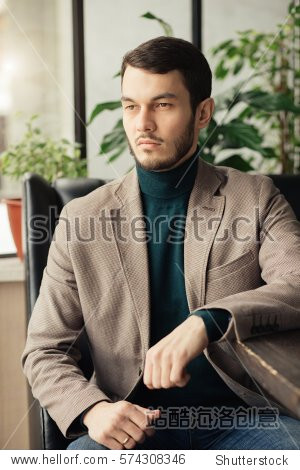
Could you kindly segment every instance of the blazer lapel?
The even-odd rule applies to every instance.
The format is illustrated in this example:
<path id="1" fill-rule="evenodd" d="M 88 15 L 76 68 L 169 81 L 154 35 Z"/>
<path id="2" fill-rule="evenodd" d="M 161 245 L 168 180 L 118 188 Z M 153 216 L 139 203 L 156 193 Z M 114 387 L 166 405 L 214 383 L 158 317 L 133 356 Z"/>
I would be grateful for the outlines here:
<path id="1" fill-rule="evenodd" d="M 123 271 L 127 281 L 134 306 L 143 344 L 145 355 L 150 345 L 150 304 L 148 258 L 145 228 L 143 221 L 143 210 L 142 203 L 136 170 L 134 168 L 123 180 L 114 193 L 119 205 L 115 208 L 110 210 L 111 219 L 120 218 L 122 230 L 117 230 L 115 224 L 111 223 L 113 232 L 120 258 Z M 214 196 L 222 181 L 213 166 L 208 164 L 199 158 L 196 178 L 189 202 L 186 223 L 186 238 L 184 246 L 184 269 L 186 293 L 190 312 L 204 304 L 205 292 L 206 271 L 210 250 L 222 217 L 225 203 L 225 196 Z"/>
<path id="2" fill-rule="evenodd" d="M 116 232 L 115 224 L 112 224 L 113 231 L 120 256 L 122 268 L 128 284 L 139 326 L 145 354 L 149 348 L 150 340 L 150 312 L 149 289 L 148 258 L 145 228 L 143 220 L 143 211 L 138 180 L 136 170 L 134 169 L 124 177 L 124 179 L 115 192 L 115 196 L 118 200 L 120 205 L 118 209 L 111 210 L 111 216 L 116 217 L 116 211 L 120 211 L 117 215 L 121 219 L 122 234 Z"/>
<path id="3" fill-rule="evenodd" d="M 210 252 L 214 239 L 222 218 L 225 204 L 225 196 L 214 196 L 222 181 L 221 177 L 214 167 L 199 158 L 198 161 L 198 169 L 193 189 L 190 198 L 188 208 L 186 224 L 186 236 L 184 248 L 184 270 L 186 291 L 189 308 L 192 311 L 204 305 L 206 277 L 206 270 Z"/>

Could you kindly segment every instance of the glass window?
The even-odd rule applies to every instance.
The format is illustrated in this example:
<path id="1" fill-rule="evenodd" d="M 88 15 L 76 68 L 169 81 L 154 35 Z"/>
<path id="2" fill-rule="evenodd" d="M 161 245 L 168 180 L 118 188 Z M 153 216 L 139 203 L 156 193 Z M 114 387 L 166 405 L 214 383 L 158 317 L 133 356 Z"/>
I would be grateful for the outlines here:
<path id="1" fill-rule="evenodd" d="M 72 6 L 72 0 L 4 0 L 0 0 L 0 153 L 10 144 L 14 144 L 21 138 L 25 131 L 25 122 L 34 114 L 39 114 L 39 118 L 36 122 L 46 134 L 56 139 L 63 137 L 74 141 L 73 80 Z M 2 176 L 0 182 L 0 197 L 21 197 L 21 183 L 10 180 Z"/>

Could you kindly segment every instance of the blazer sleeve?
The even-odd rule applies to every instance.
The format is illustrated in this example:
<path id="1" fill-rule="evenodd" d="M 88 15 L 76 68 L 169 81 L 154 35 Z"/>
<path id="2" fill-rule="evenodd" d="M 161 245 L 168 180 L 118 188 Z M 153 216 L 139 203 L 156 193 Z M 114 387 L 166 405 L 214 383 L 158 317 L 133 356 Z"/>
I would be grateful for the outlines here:
<path id="1" fill-rule="evenodd" d="M 217 341 L 238 339 L 240 341 L 259 335 L 278 331 L 291 330 L 300 328 L 300 226 L 290 205 L 273 183 L 272 179 L 266 176 L 262 176 L 259 198 L 259 255 L 257 261 L 260 265 L 261 277 L 265 284 L 255 289 L 234 294 L 209 303 L 194 310 L 197 311 L 221 308 L 228 311 L 232 315 L 227 332 Z"/>
<path id="2" fill-rule="evenodd" d="M 81 413 L 92 405 L 104 400 L 112 402 L 97 386 L 87 380 L 78 365 L 80 358 L 80 352 L 75 343 L 84 326 L 82 311 L 76 281 L 71 262 L 68 249 L 68 224 L 67 205 L 62 210 L 50 247 L 46 267 L 44 271 L 40 291 L 29 322 L 27 340 L 21 359 L 23 370 L 28 379 L 33 395 L 48 412 L 58 426 L 65 437 L 73 438 L 84 433 L 84 429 L 76 428 L 74 424 Z"/>

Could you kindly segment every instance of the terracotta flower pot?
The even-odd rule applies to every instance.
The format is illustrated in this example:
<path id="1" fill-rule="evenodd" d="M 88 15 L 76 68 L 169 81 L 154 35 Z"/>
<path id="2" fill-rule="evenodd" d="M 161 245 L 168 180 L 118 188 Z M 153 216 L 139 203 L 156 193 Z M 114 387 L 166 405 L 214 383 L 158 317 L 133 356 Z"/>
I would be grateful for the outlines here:
<path id="1" fill-rule="evenodd" d="M 22 199 L 2 199 L 7 205 L 8 216 L 10 224 L 12 234 L 14 242 L 16 246 L 17 252 L 18 257 L 23 261 L 24 255 L 23 256 L 22 241 Z"/>

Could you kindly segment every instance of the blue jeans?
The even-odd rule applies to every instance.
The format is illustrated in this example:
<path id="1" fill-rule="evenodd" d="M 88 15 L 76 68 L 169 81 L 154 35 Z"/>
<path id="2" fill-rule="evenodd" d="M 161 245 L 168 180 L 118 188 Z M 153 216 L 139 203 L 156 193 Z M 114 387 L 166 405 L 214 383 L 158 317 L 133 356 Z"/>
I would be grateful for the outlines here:
<path id="1" fill-rule="evenodd" d="M 276 449 L 281 450 L 300 449 L 300 420 L 284 415 L 278 416 L 278 428 L 256 428 L 206 429 L 156 429 L 154 436 L 146 438 L 142 444 L 137 443 L 133 450 L 186 450 L 199 449 L 222 450 L 228 449 L 241 450 L 267 450 Z M 88 433 L 74 440 L 68 447 L 67 450 L 110 450 L 103 445 L 99 444 L 90 438 Z"/>

